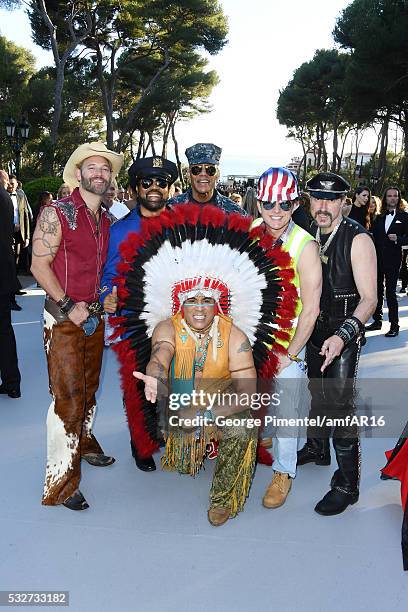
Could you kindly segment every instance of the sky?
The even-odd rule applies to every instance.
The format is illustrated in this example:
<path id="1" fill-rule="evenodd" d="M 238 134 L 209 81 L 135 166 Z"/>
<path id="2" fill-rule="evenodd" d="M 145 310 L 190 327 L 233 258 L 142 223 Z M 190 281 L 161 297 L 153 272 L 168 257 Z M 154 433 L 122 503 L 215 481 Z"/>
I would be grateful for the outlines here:
<path id="1" fill-rule="evenodd" d="M 222 147 L 221 174 L 259 174 L 271 165 L 286 165 L 294 155 L 301 155 L 301 145 L 286 137 L 287 129 L 276 120 L 276 107 L 280 89 L 284 88 L 293 75 L 294 70 L 302 63 L 311 59 L 317 49 L 334 47 L 334 43 L 331 35 L 337 18 L 351 0 L 290 0 L 285 2 L 278 0 L 221 0 L 221 4 L 229 22 L 228 43 L 218 55 L 211 57 L 209 67 L 216 70 L 221 81 L 214 90 L 210 100 L 212 112 L 188 122 L 178 123 L 176 130 L 181 152 L 196 142 L 212 142 Z M 10 13 L 0 9 L 0 33 L 21 46 L 29 48 L 37 58 L 37 68 L 52 63 L 52 56 L 43 51 L 32 42 L 28 20 L 23 11 Z M 359 150 L 370 151 L 373 144 L 369 137 Z"/>

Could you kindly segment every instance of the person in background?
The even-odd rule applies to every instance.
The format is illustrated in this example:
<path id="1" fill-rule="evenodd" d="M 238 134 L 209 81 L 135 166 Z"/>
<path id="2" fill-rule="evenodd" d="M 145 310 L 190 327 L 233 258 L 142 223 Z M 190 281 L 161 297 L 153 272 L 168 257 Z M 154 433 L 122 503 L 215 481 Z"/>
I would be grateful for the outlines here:
<path id="1" fill-rule="evenodd" d="M 12 175 L 9 180 L 8 189 L 13 203 L 14 213 L 14 248 L 17 273 L 27 273 L 28 269 L 28 253 L 27 249 L 30 243 L 31 230 L 30 225 L 32 214 L 26 195 L 23 190 L 18 188 L 18 182 L 17 177 Z M 12 310 L 21 310 L 21 306 L 17 304 L 14 296 L 11 296 Z M 22 290 L 21 282 L 17 279 L 19 288 L 15 295 L 24 295 L 26 292 Z"/>
<path id="2" fill-rule="evenodd" d="M 373 224 L 375 220 L 379 215 L 381 211 L 381 200 L 378 196 L 371 195 L 370 204 L 369 202 L 368 209 L 368 214 L 369 212 L 368 221 L 368 230 L 371 231 L 372 229 Z"/>
<path id="3" fill-rule="evenodd" d="M 350 211 L 352 206 L 352 200 L 350 197 L 346 197 L 343 204 L 342 209 L 342 214 L 344 217 L 348 217 Z"/>
<path id="4" fill-rule="evenodd" d="M 125 198 L 125 195 L 126 191 L 122 185 L 119 185 L 116 192 L 116 200 L 122 203 L 126 203 L 124 202 Z"/>
<path id="5" fill-rule="evenodd" d="M 129 210 L 126 204 L 116 199 L 117 188 L 117 184 L 114 179 L 103 196 L 102 202 L 102 206 L 113 216 L 115 220 L 119 220 L 128 214 Z"/>
<path id="6" fill-rule="evenodd" d="M 352 205 L 348 217 L 356 221 L 366 229 L 369 229 L 368 224 L 369 226 L 369 204 L 371 200 L 371 193 L 369 188 L 365 186 L 358 186 L 355 191 L 352 201 Z"/>
<path id="7" fill-rule="evenodd" d="M 257 192 L 255 186 L 249 186 L 246 191 L 244 198 L 243 204 L 243 208 L 247 214 L 255 219 L 259 217 L 259 212 L 257 202 Z"/>
<path id="8" fill-rule="evenodd" d="M 53 200 L 53 196 L 52 192 L 44 191 L 39 194 L 38 198 L 37 207 L 37 215 L 43 206 L 49 205 Z"/>
<path id="9" fill-rule="evenodd" d="M 57 194 L 57 201 L 58 201 L 71 195 L 73 189 L 74 188 L 66 183 L 63 183 L 59 188 Z"/>
<path id="10" fill-rule="evenodd" d="M 242 197 L 239 193 L 232 193 L 230 197 L 230 199 L 241 207 L 242 207 L 243 204 Z"/>
<path id="11" fill-rule="evenodd" d="M 181 183 L 177 182 L 174 185 L 174 196 L 176 197 L 182 194 L 183 192 Z"/>
<path id="12" fill-rule="evenodd" d="M 0 394 L 5 394 L 11 398 L 16 399 L 21 396 L 20 389 L 21 376 L 19 372 L 15 337 L 11 321 L 11 311 L 10 294 L 14 295 L 14 292 L 18 289 L 13 248 L 14 220 L 13 204 L 7 189 L 9 178 L 7 172 L 0 170 L 0 373 L 1 379 Z"/>
<path id="13" fill-rule="evenodd" d="M 374 322 L 366 327 L 366 331 L 380 330 L 382 326 L 383 312 L 384 284 L 385 282 L 385 294 L 388 307 L 388 316 L 391 327 L 384 337 L 396 337 L 399 333 L 399 324 L 398 303 L 396 295 L 396 289 L 402 258 L 402 246 L 408 246 L 408 214 L 401 207 L 401 193 L 398 187 L 388 187 L 383 194 L 381 214 L 375 221 L 373 225 L 373 235 L 377 256 L 377 284 L 378 300 L 377 307 L 373 315 Z"/>

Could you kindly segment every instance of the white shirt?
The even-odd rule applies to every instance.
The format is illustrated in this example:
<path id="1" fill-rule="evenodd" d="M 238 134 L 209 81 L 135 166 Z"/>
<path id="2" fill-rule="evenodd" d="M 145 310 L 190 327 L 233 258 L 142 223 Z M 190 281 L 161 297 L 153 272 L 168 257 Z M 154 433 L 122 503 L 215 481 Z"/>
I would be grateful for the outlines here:
<path id="1" fill-rule="evenodd" d="M 118 220 L 122 218 L 130 212 L 129 208 L 124 204 L 118 200 L 114 200 L 113 203 L 109 209 L 109 212 Z"/>
<path id="2" fill-rule="evenodd" d="M 19 212 L 18 207 L 17 196 L 16 192 L 14 192 L 9 194 L 13 203 L 14 215 L 14 225 L 19 225 L 20 221 L 19 220 Z"/>
<path id="3" fill-rule="evenodd" d="M 395 209 L 393 212 L 386 215 L 385 222 L 385 233 L 387 233 L 391 224 L 394 219 L 395 215 Z"/>

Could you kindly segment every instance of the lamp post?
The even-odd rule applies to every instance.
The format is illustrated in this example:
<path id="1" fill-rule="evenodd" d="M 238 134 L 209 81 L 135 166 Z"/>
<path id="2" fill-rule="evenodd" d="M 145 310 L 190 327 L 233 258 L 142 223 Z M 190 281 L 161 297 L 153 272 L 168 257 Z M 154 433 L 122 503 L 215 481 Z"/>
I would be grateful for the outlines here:
<path id="1" fill-rule="evenodd" d="M 29 137 L 30 126 L 24 116 L 18 126 L 13 118 L 10 117 L 4 121 L 7 138 L 10 146 L 15 156 L 15 166 L 17 179 L 20 179 L 21 157 L 23 149 Z"/>

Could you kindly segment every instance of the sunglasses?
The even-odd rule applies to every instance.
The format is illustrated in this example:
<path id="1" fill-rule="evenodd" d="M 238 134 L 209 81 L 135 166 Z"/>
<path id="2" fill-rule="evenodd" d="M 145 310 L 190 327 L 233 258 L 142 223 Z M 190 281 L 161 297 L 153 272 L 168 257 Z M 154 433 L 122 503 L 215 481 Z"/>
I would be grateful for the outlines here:
<path id="1" fill-rule="evenodd" d="M 217 171 L 217 167 L 213 165 L 194 165 L 190 168 L 192 175 L 196 176 L 200 174 L 204 167 L 205 173 L 209 176 L 215 176 L 215 175 Z"/>
<path id="2" fill-rule="evenodd" d="M 166 179 L 162 178 L 142 178 L 144 179 L 140 179 L 140 184 L 145 190 L 151 187 L 154 182 L 158 188 L 164 189 L 168 187 L 169 183 L 170 182 Z"/>
<path id="3" fill-rule="evenodd" d="M 278 203 L 281 209 L 281 210 L 286 212 L 289 211 L 292 206 L 292 202 L 291 201 L 271 202 L 266 202 L 262 201 L 262 205 L 265 210 L 272 210 L 275 206 Z"/>

